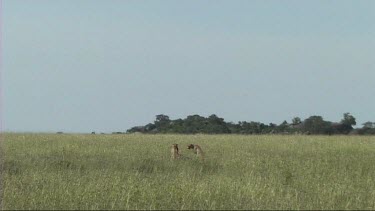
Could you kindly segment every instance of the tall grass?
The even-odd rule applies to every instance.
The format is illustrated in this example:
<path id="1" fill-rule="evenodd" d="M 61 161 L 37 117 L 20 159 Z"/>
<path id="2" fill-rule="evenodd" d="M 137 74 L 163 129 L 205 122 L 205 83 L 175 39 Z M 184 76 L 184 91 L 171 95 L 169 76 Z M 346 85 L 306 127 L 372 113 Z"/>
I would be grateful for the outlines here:
<path id="1" fill-rule="evenodd" d="M 222 135 L 105 135 L 6 134 L 4 145 L 5 154 L 4 169 L 4 209 L 171 209 L 219 209 L 223 210 L 236 209 L 375 209 L 375 137 L 323 136 L 256 136 Z M 186 146 L 191 143 L 200 144 L 205 152 L 207 159 L 203 162 L 195 158 L 193 152 L 187 150 Z M 174 161 L 170 160 L 170 146 L 174 143 L 179 143 L 184 159 Z"/>

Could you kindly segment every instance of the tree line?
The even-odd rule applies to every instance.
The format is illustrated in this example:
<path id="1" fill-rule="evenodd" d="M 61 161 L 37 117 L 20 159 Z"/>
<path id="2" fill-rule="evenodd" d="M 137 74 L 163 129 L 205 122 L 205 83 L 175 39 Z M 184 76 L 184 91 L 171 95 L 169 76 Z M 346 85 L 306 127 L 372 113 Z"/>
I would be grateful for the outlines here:
<path id="1" fill-rule="evenodd" d="M 321 134 L 325 135 L 342 134 L 375 135 L 375 122 L 367 122 L 363 124 L 361 128 L 352 128 L 357 124 L 355 117 L 349 113 L 344 113 L 342 119 L 338 122 L 332 122 L 324 120 L 323 117 L 314 115 L 302 120 L 298 117 L 294 117 L 290 122 L 284 121 L 279 125 L 272 123 L 267 124 L 251 121 L 240 121 L 237 123 L 229 122 L 225 122 L 223 118 L 218 117 L 217 115 L 213 114 L 208 117 L 204 117 L 199 115 L 190 115 L 183 119 L 178 119 L 172 120 L 166 115 L 162 114 L 156 115 L 156 118 L 154 122 L 141 126 L 136 126 L 129 129 L 126 133 L 136 133 L 134 132 L 150 134 L 167 133 L 190 134 L 195 134 L 199 133 L 206 134 L 308 134 Z"/>

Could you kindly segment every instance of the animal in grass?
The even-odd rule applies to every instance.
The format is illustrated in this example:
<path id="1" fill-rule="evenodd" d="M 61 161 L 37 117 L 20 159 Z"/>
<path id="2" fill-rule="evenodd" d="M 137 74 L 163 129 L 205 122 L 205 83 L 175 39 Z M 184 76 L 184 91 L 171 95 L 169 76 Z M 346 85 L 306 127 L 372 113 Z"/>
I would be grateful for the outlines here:
<path id="1" fill-rule="evenodd" d="M 171 149 L 171 158 L 174 159 L 178 159 L 180 156 L 178 146 L 178 144 L 172 144 Z"/>
<path id="2" fill-rule="evenodd" d="M 199 158 L 203 160 L 204 160 L 204 155 L 203 151 L 199 145 L 193 144 L 189 144 L 191 145 L 188 145 L 187 149 L 193 149 L 194 152 L 197 156 Z"/>

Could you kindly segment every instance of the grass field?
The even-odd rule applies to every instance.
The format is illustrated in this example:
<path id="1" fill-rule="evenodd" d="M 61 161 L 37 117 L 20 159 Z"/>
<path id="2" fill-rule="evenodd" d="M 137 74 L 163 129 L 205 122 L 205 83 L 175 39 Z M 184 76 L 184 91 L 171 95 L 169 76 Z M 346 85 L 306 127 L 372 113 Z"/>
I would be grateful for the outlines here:
<path id="1" fill-rule="evenodd" d="M 178 209 L 368 209 L 375 210 L 375 137 L 349 136 L 251 136 L 229 135 L 94 135 L 44 134 L 13 134 L 7 133 L 3 145 L 5 153 L 3 173 L 4 191 L 3 209 Z M 191 143 L 200 144 L 206 154 L 205 163 L 195 159 L 193 152 L 187 150 L 186 145 Z M 170 146 L 174 143 L 179 143 L 184 159 L 174 161 L 170 161 Z"/>

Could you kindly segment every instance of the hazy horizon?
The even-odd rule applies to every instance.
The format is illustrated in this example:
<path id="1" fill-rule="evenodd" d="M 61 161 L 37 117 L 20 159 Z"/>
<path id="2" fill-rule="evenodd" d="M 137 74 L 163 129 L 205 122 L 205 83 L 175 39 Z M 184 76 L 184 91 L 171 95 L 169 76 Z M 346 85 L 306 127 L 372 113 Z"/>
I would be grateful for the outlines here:
<path id="1" fill-rule="evenodd" d="M 204 1 L 192 0 L 150 0 L 109 0 L 105 1 L 87 0 L 36 0 L 32 1 L 2 0 L 1 23 L 2 27 L 1 44 L 1 66 L 2 114 L 3 130 L 13 132 L 104 132 L 125 131 L 132 127 L 153 122 L 156 114 L 166 114 L 173 120 L 195 114 L 206 116 L 215 114 L 228 122 L 255 121 L 278 124 L 297 116 L 304 119 L 312 115 L 319 115 L 330 121 L 339 121 L 344 113 L 349 112 L 357 119 L 357 127 L 367 121 L 375 121 L 375 101 L 371 95 L 375 90 L 375 1 L 335 0 L 286 1 L 208 0 Z"/>

